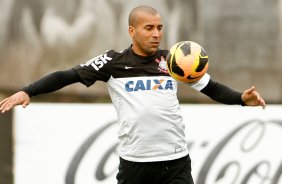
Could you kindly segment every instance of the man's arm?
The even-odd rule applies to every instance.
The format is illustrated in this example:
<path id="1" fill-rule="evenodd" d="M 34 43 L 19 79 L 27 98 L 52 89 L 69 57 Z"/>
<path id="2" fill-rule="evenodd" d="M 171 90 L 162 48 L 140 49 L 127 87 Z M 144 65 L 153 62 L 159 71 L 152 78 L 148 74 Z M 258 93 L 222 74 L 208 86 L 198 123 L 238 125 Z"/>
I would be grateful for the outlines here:
<path id="1" fill-rule="evenodd" d="M 248 106 L 261 106 L 265 109 L 265 101 L 255 89 L 255 87 L 253 86 L 242 93 L 235 91 L 232 89 L 224 85 L 214 81 L 210 80 L 206 87 L 205 87 L 200 91 L 203 93 L 208 96 L 212 99 L 218 102 L 225 104 L 238 104 L 243 106 L 247 105 Z"/>
<path id="2" fill-rule="evenodd" d="M 23 88 L 22 90 L 7 98 L 6 98 L 0 102 L 0 112 L 4 113 L 4 112 L 8 111 L 17 105 L 21 105 L 25 108 L 30 102 L 30 98 L 37 95 L 47 93 L 53 92 L 62 88 L 68 85 L 78 82 L 82 82 L 80 78 L 73 69 L 69 69 L 69 70 L 62 71 L 58 71 L 50 74 L 33 83 L 28 86 Z"/>

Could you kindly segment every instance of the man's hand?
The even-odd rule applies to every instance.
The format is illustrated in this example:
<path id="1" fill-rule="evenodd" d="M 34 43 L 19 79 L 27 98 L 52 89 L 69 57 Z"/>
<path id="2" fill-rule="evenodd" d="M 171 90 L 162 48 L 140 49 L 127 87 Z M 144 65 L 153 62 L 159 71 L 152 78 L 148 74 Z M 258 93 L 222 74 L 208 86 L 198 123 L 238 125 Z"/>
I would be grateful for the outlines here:
<path id="1" fill-rule="evenodd" d="M 241 97 L 243 102 L 248 106 L 262 106 L 263 110 L 264 109 L 266 105 L 264 100 L 256 90 L 254 86 L 252 86 L 252 87 L 244 91 Z"/>
<path id="2" fill-rule="evenodd" d="M 13 95 L 7 98 L 6 98 L 0 102 L 0 111 L 1 113 L 5 113 L 5 112 L 10 110 L 17 105 L 21 105 L 25 108 L 30 102 L 30 97 L 23 91 L 19 91 Z"/>

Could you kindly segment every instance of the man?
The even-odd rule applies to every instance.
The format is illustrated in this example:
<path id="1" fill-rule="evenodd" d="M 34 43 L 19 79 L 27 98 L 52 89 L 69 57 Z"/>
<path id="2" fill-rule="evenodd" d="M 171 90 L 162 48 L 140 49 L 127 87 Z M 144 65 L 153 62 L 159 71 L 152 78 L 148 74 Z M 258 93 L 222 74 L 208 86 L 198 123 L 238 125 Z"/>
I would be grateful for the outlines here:
<path id="1" fill-rule="evenodd" d="M 184 132 L 184 126 L 179 109 L 179 103 L 177 99 L 176 92 L 177 84 L 160 65 L 168 53 L 168 51 L 159 49 L 163 27 L 159 13 L 153 8 L 146 6 L 139 6 L 131 11 L 129 17 L 129 34 L 132 39 L 132 45 L 128 48 L 121 52 L 111 50 L 103 54 L 92 59 L 85 63 L 68 70 L 55 72 L 50 74 L 0 102 L 0 111 L 3 113 L 18 105 L 25 107 L 30 103 L 30 97 L 40 94 L 52 92 L 57 90 L 67 85 L 78 82 L 88 86 L 92 85 L 98 80 L 106 82 L 113 103 L 117 111 L 120 128 L 118 136 L 119 138 L 119 148 L 120 160 L 119 171 L 117 175 L 118 184 L 142 184 L 146 183 L 155 184 L 193 184 L 193 180 L 191 174 L 191 164 Z M 265 103 L 257 91 L 252 87 L 242 93 L 237 92 L 223 85 L 211 80 L 209 75 L 205 74 L 200 80 L 191 86 L 195 89 L 205 94 L 216 101 L 226 104 L 237 104 L 251 106 L 260 106 L 265 107 Z"/>

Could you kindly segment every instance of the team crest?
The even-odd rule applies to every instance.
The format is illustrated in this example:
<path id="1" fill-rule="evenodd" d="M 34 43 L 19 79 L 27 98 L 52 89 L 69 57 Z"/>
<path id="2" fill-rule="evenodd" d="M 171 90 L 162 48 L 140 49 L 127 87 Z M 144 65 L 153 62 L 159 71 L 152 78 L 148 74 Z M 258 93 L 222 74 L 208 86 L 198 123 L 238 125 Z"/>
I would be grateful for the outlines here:
<path id="1" fill-rule="evenodd" d="M 158 64 L 159 62 L 158 70 L 163 73 L 167 73 L 166 74 L 168 73 L 167 66 L 166 62 L 165 57 L 161 56 L 161 57 L 160 61 L 157 57 L 155 60 Z"/>

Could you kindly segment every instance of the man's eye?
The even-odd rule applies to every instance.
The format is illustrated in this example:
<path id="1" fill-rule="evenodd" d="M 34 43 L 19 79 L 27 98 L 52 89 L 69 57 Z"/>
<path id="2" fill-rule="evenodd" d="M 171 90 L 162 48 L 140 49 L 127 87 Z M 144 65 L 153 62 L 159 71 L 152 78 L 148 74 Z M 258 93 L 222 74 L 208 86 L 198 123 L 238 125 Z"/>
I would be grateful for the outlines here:
<path id="1" fill-rule="evenodd" d="M 152 30 L 154 28 L 151 26 L 146 26 L 145 29 L 148 30 Z"/>
<path id="2" fill-rule="evenodd" d="M 159 31 L 162 30 L 163 26 L 159 26 L 158 29 Z"/>

